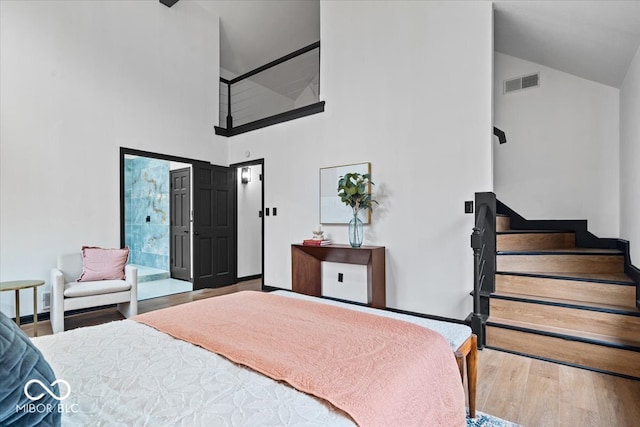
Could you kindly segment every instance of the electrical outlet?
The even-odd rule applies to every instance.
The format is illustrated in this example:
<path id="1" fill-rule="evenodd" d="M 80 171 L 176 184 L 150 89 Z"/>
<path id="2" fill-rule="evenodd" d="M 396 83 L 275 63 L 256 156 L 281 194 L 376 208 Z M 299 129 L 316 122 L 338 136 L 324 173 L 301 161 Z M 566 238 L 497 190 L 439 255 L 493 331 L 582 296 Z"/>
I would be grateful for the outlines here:
<path id="1" fill-rule="evenodd" d="M 472 213 L 474 212 L 473 201 L 465 201 L 465 213 L 468 214 Z"/>
<path id="2" fill-rule="evenodd" d="M 338 282 L 342 283 L 344 278 L 343 273 L 338 273 Z"/>

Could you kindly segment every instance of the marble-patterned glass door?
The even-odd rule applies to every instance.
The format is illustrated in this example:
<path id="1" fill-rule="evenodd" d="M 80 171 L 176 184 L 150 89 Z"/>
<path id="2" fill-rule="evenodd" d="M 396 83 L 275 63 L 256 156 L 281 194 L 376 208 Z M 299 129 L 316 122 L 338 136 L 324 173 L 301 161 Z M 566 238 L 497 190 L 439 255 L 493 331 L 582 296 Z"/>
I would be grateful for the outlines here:
<path id="1" fill-rule="evenodd" d="M 172 279 L 170 273 L 170 169 L 191 165 L 176 163 L 167 160 L 126 154 L 124 158 L 124 231 L 125 243 L 130 249 L 129 263 L 138 266 L 139 289 L 138 294 L 140 300 L 180 292 L 191 291 L 191 282 Z"/>
<path id="2" fill-rule="evenodd" d="M 169 170 L 170 161 L 143 157 L 127 156 L 125 162 L 125 242 L 130 250 L 130 263 L 169 272 Z"/>

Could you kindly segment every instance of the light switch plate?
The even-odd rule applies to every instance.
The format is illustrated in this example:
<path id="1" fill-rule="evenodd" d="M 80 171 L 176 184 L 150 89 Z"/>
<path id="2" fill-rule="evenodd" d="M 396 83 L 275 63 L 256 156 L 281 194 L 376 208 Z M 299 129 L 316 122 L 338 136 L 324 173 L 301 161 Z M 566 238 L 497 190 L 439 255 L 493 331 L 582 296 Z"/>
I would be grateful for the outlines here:
<path id="1" fill-rule="evenodd" d="M 465 201 L 465 213 L 467 214 L 472 213 L 474 212 L 473 201 Z"/>

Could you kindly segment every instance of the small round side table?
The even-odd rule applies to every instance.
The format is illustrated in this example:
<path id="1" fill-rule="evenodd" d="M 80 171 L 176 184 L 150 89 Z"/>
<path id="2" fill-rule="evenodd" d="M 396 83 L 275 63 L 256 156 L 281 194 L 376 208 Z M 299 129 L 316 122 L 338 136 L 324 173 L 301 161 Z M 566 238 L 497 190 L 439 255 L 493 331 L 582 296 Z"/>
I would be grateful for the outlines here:
<path id="1" fill-rule="evenodd" d="M 34 336 L 37 336 L 37 287 L 42 285 L 46 282 L 39 280 L 21 280 L 15 281 L 0 282 L 0 292 L 15 290 L 15 311 L 16 317 L 15 321 L 18 326 L 20 325 L 20 300 L 19 293 L 21 289 L 33 288 L 33 292 L 34 316 L 33 320 L 34 330 Z"/>

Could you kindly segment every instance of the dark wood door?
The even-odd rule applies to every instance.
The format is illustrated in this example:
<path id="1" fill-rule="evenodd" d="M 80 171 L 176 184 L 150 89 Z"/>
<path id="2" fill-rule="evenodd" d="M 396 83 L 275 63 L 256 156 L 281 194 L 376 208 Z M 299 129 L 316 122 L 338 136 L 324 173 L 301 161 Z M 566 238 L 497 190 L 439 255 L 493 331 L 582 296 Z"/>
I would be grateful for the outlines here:
<path id="1" fill-rule="evenodd" d="M 235 281 L 236 249 L 234 232 L 235 222 L 235 206 L 233 199 L 234 172 L 231 168 L 211 165 L 204 163 L 195 163 L 194 168 L 194 275 L 194 289 L 217 287 L 231 284 Z"/>
<path id="2" fill-rule="evenodd" d="M 191 233 L 190 226 L 191 218 L 190 195 L 190 168 L 185 168 L 171 171 L 170 172 L 170 269 L 172 279 L 173 278 L 190 281 L 191 277 Z"/>

